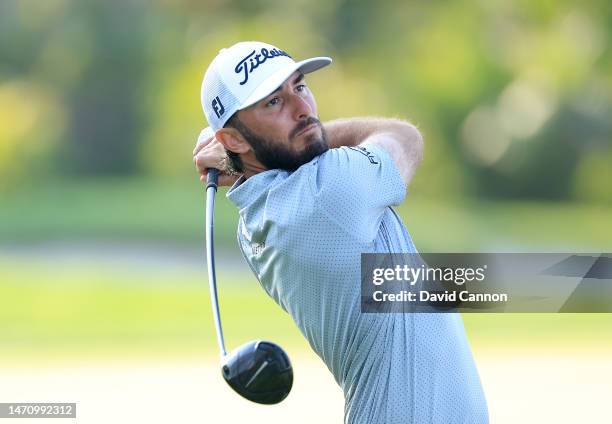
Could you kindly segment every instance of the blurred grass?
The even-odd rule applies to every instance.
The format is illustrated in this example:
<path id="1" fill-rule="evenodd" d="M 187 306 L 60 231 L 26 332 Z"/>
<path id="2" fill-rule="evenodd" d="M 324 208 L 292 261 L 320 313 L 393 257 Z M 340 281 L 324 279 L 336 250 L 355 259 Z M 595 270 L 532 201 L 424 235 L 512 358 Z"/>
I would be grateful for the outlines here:
<path id="1" fill-rule="evenodd" d="M 173 275 L 166 273 L 129 273 L 101 268 L 83 267 L 64 268 L 47 264 L 9 263 L 0 259 L 0 358 L 43 349 L 60 352 L 101 353 L 114 350 L 137 351 L 145 350 L 152 354 L 169 354 L 188 351 L 212 352 L 217 350 L 206 279 L 197 274 Z M 224 282 L 219 291 L 222 314 L 227 333 L 226 338 L 231 345 L 244 342 L 254 337 L 266 337 L 267 330 L 256 327 L 272 317 L 272 334 L 286 334 L 285 338 L 292 342 L 299 341 L 289 317 L 255 286 L 256 282 L 248 275 L 239 283 L 228 281 L 223 271 L 219 273 Z"/>
<path id="2" fill-rule="evenodd" d="M 131 270 L 92 262 L 55 263 L 40 256 L 30 257 L 26 254 L 11 259 L 0 257 L 0 361 L 27 355 L 48 357 L 57 356 L 124 354 L 171 355 L 215 355 L 217 350 L 204 269 L 199 272 L 179 267 Z M 118 245 L 125 242 L 142 241 L 166 245 L 202 245 L 204 232 L 204 191 L 195 179 L 182 183 L 145 179 L 57 181 L 3 193 L 0 205 L 0 247 L 10 250 L 12 246 L 59 240 L 85 241 L 109 241 Z M 421 251 L 612 251 L 612 208 L 592 205 L 529 203 L 501 203 L 463 200 L 439 201 L 411 195 L 398 209 Z M 612 315 L 512 314 L 463 315 L 474 349 L 519 350 L 523 349 L 612 351 Z M 289 317 L 265 295 L 251 275 L 237 275 L 234 269 L 219 269 L 222 317 L 228 346 L 234 347 L 254 338 L 271 339 L 290 349 L 309 349 Z M 221 191 L 216 208 L 216 239 L 219 246 L 234 246 L 237 212 Z"/>
<path id="3" fill-rule="evenodd" d="M 167 356 L 185 355 L 214 356 L 217 351 L 207 287 L 200 275 L 130 274 L 88 267 L 68 269 L 33 263 L 28 266 L 0 261 L 0 361 L 28 357 L 61 358 L 116 355 Z M 464 314 L 464 320 L 474 350 L 514 351 L 528 350 L 612 352 L 612 314 Z M 238 281 L 229 281 L 221 269 L 220 303 L 226 340 L 229 349 L 256 338 L 271 339 L 293 352 L 309 348 L 289 317 L 265 295 L 251 276 L 245 276 Z"/>
<path id="4" fill-rule="evenodd" d="M 51 240 L 113 240 L 171 241 L 175 243 L 201 243 L 204 236 L 205 191 L 194 172 L 194 178 L 183 182 L 136 178 L 114 178 L 47 181 L 43 186 L 25 188 L 2 194 L 2 204 L 0 208 L 0 243 L 27 243 Z M 217 199 L 216 239 L 221 244 L 235 243 L 237 211 L 224 197 L 225 189 Z"/>
<path id="5" fill-rule="evenodd" d="M 122 241 L 129 240 L 156 241 L 191 244 L 202 244 L 204 232 L 204 190 L 195 177 L 187 181 L 167 181 L 137 178 L 46 182 L 44 186 L 25 188 L 2 194 L 0 210 L 0 244 L 28 243 L 52 240 L 99 240 Z M 435 200 L 409 194 L 406 201 L 398 209 L 420 250 L 432 252 L 469 251 L 612 251 L 612 206 L 568 203 L 514 202 L 477 201 L 466 199 Z M 219 245 L 235 245 L 237 210 L 225 197 L 226 189 L 222 189 L 217 197 L 216 214 L 216 240 Z"/>
<path id="6" fill-rule="evenodd" d="M 46 263 L 20 263 L 10 262 L 0 259 L 0 360 L 30 355 L 81 356 L 123 353 L 145 353 L 149 356 L 188 354 L 215 355 L 217 349 L 207 284 L 204 276 L 196 273 L 177 274 L 152 272 L 146 273 L 125 272 L 88 266 L 66 268 Z M 219 290 L 221 311 L 228 346 L 235 346 L 255 338 L 271 338 L 282 344 L 302 349 L 306 346 L 289 317 L 267 297 L 250 275 L 239 278 L 219 270 L 219 277 L 223 282 Z"/>

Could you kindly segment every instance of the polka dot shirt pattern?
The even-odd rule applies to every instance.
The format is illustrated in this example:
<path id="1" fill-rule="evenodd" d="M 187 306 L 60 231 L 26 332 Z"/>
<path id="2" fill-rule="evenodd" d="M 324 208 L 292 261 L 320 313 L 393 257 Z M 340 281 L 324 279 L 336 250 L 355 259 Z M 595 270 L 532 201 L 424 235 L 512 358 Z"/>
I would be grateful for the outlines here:
<path id="1" fill-rule="evenodd" d="M 239 208 L 238 241 L 245 258 L 263 288 L 293 319 L 301 332 L 332 373 L 345 394 L 345 424 L 463 423 L 488 423 L 487 405 L 460 315 L 454 314 L 360 313 L 360 261 L 362 253 L 417 252 L 408 231 L 391 206 L 398 205 L 405 199 L 406 187 L 391 157 L 379 145 L 362 146 L 331 149 L 292 173 L 280 170 L 270 170 L 239 181 L 229 190 L 227 196 Z"/>

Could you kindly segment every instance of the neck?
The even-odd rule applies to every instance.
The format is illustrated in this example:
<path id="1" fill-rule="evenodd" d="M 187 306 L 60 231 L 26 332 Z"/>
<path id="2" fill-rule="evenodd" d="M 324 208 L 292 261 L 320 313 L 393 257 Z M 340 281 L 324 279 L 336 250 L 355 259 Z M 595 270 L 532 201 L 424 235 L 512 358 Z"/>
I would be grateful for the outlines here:
<path id="1" fill-rule="evenodd" d="M 269 170 L 262 164 L 251 154 L 240 155 L 242 159 L 244 170 L 243 176 L 247 179 L 261 172 Z"/>

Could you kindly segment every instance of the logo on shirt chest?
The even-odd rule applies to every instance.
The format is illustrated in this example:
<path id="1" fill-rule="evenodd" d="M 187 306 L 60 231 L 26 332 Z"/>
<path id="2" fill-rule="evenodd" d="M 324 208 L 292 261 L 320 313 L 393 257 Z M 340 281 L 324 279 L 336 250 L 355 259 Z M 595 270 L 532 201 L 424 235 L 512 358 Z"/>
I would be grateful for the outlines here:
<path id="1" fill-rule="evenodd" d="M 252 255 L 257 256 L 261 254 L 265 248 L 265 242 L 258 243 L 256 242 L 252 242 L 251 245 Z"/>
<path id="2" fill-rule="evenodd" d="M 253 241 L 251 235 L 248 231 L 244 225 L 240 225 L 240 231 L 243 238 L 240 244 L 244 254 L 246 255 L 248 251 L 248 247 L 250 247 L 252 256 L 258 256 L 262 253 L 266 246 L 264 239 L 260 242 Z"/>

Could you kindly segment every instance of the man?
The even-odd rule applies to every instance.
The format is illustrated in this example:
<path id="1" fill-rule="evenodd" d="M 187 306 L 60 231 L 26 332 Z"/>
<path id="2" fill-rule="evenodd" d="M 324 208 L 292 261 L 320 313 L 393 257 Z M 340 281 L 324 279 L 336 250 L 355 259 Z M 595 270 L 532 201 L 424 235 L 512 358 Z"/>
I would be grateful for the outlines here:
<path id="1" fill-rule="evenodd" d="M 362 253 L 417 252 L 409 233 L 391 207 L 401 203 L 422 156 L 423 139 L 412 124 L 393 119 L 367 118 L 336 120 L 323 124 L 319 121 L 314 97 L 303 76 L 330 63 L 332 59 L 319 57 L 296 63 L 284 51 L 264 43 L 246 41 L 221 51 L 208 68 L 202 86 L 202 101 L 206 117 L 216 135 L 199 141 L 194 151 L 194 160 L 203 180 L 209 167 L 223 172 L 219 183 L 232 186 L 226 195 L 239 209 L 238 239 L 241 250 L 264 290 L 291 316 L 316 353 L 320 356 L 345 392 L 345 423 L 488 423 L 487 407 L 460 316 L 452 313 L 360 313 L 360 258 Z"/>

